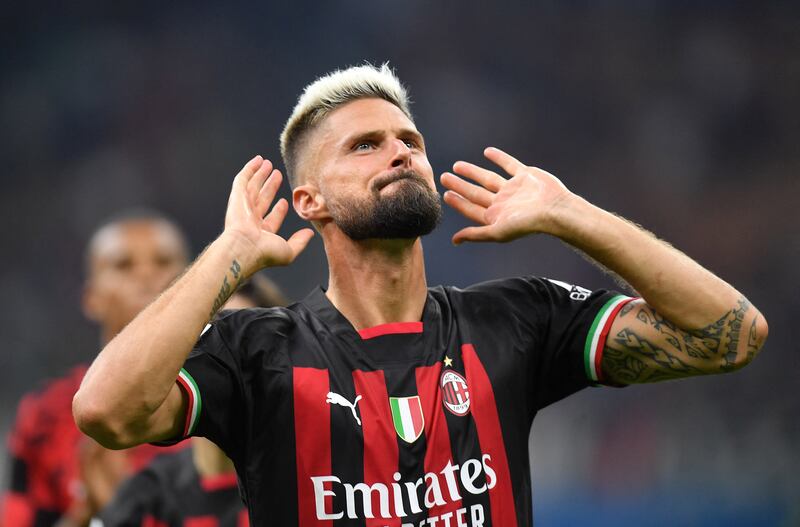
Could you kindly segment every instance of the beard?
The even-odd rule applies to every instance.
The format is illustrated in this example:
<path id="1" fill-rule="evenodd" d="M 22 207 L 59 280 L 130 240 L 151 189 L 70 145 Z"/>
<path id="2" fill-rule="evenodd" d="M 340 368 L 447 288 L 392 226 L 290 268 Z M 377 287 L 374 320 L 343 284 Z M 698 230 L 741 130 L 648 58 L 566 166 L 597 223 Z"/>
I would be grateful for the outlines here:
<path id="1" fill-rule="evenodd" d="M 404 171 L 391 178 L 390 184 L 398 186 L 390 195 L 380 195 L 380 188 L 373 189 L 373 199 L 346 203 L 330 201 L 329 208 L 334 223 L 350 238 L 357 241 L 372 239 L 413 239 L 430 233 L 441 222 L 442 210 L 439 194 L 430 188 L 424 178 L 412 171 Z"/>

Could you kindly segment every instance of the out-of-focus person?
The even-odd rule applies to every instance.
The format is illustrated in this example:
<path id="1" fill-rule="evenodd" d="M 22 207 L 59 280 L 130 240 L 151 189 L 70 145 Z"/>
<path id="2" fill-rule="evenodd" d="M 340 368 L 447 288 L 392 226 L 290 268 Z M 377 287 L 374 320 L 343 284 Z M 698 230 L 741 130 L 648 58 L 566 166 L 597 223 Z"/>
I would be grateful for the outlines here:
<path id="1" fill-rule="evenodd" d="M 36 527 L 86 525 L 94 512 L 108 502 L 119 483 L 134 469 L 138 469 L 163 450 L 148 444 L 125 452 L 116 452 L 105 449 L 79 431 L 72 418 L 71 403 L 88 366 L 80 363 L 65 375 L 48 381 L 22 398 L 9 439 L 11 478 L 0 507 L 0 525 L 7 527 Z M 99 326 L 101 344 L 108 343 L 186 267 L 189 255 L 188 243 L 179 228 L 159 213 L 147 210 L 129 210 L 103 223 L 93 234 L 86 249 L 86 275 L 82 300 L 84 315 Z"/>
<path id="2" fill-rule="evenodd" d="M 191 449 L 158 456 L 146 467 L 124 482 L 110 503 L 100 514 L 93 526 L 114 527 L 183 527 L 189 525 L 197 525 L 219 527 L 245 527 L 249 525 L 247 510 L 240 496 L 233 462 L 212 442 L 204 438 L 196 437 L 191 439 Z M 266 308 L 286 305 L 287 301 L 277 286 L 262 274 L 256 274 L 238 288 L 225 305 L 225 310 L 261 307 Z"/>

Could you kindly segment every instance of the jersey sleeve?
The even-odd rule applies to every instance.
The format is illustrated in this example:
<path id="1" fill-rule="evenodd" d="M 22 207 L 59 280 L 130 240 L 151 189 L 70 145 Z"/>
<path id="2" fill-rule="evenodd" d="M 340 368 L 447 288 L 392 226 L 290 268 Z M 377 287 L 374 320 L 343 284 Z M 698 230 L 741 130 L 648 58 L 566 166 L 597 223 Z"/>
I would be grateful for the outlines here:
<path id="1" fill-rule="evenodd" d="M 229 319 L 221 319 L 207 325 L 179 373 L 177 383 L 184 392 L 187 402 L 186 412 L 182 436 L 160 444 L 174 443 L 191 436 L 201 436 L 209 439 L 218 445 L 234 460 L 241 451 L 245 414 L 244 382 L 242 372 L 241 350 L 230 344 L 231 326 L 234 322 Z"/>
<path id="2" fill-rule="evenodd" d="M 143 527 L 147 525 L 160 525 L 154 522 L 147 523 L 149 518 L 160 519 L 160 513 L 158 505 L 160 493 L 157 477 L 147 469 L 134 475 L 121 484 L 115 495 L 105 508 L 99 514 L 98 518 L 102 527 Z"/>
<path id="3" fill-rule="evenodd" d="M 531 278 L 527 280 L 535 292 L 537 322 L 537 346 L 532 362 L 536 406 L 540 409 L 569 395 L 587 386 L 605 384 L 600 367 L 605 341 L 612 323 L 620 309 L 633 298 L 615 291 L 601 290 L 591 291 L 587 289 L 556 280 L 537 278 Z"/>

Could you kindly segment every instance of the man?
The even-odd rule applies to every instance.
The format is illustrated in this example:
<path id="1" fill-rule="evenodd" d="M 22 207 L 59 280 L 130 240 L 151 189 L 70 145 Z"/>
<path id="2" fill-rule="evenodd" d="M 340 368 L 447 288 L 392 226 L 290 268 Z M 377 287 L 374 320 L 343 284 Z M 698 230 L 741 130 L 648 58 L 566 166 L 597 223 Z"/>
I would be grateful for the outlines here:
<path id="1" fill-rule="evenodd" d="M 584 201 L 549 173 L 525 165 L 500 150 L 489 148 L 484 154 L 510 177 L 461 161 L 441 177 L 445 202 L 477 224 L 454 233 L 453 242 L 508 241 L 537 232 L 558 236 L 626 280 L 643 298 L 636 299 L 533 277 L 499 280 L 467 288 L 427 287 L 420 237 L 434 229 L 441 212 L 423 138 L 411 119 L 405 91 L 389 69 L 364 66 L 333 73 L 307 86 L 283 132 L 281 149 L 293 187 L 293 208 L 322 234 L 330 270 L 328 287 L 285 309 L 236 313 L 206 326 L 237 283 L 259 268 L 292 263 L 314 234 L 305 228 L 285 239 L 276 234 L 289 208 L 283 199 L 270 208 L 282 175 L 258 155 L 234 179 L 223 231 L 180 280 L 134 320 L 95 360 L 74 400 L 74 413 L 81 428 L 108 447 L 121 448 L 147 441 L 201 434 L 221 446 L 235 462 L 253 525 L 526 526 L 532 522 L 527 437 L 536 411 L 592 383 L 620 385 L 731 371 L 749 362 L 762 346 L 768 330 L 764 318 L 739 292 L 682 254 L 633 225 Z"/>
<path id="2" fill-rule="evenodd" d="M 16 422 L 11 434 L 9 448 L 12 459 L 11 487 L 3 499 L 1 524 L 10 527 L 61 525 L 84 525 L 92 512 L 110 498 L 116 485 L 133 466 L 138 467 L 150 459 L 158 449 L 154 447 L 142 447 L 124 455 L 104 449 L 80 433 L 72 418 L 71 401 L 87 369 L 86 365 L 78 365 L 65 376 L 51 381 L 43 388 L 25 396 L 19 406 Z M 185 239 L 176 226 L 157 214 L 145 211 L 132 211 L 119 216 L 100 227 L 92 237 L 86 252 L 87 275 L 83 294 L 83 308 L 87 317 L 99 325 L 101 341 L 107 343 L 172 281 L 187 264 L 188 249 Z"/>
<path id="3" fill-rule="evenodd" d="M 101 513 L 96 524 L 106 527 L 180 527 L 195 525 L 206 527 L 245 527 L 249 525 L 247 513 L 239 494 L 233 462 L 213 443 L 201 437 L 194 437 L 191 442 L 192 448 L 156 457 L 149 465 L 122 484 L 113 499 Z M 223 307 L 227 310 L 260 307 L 286 306 L 287 301 L 275 284 L 263 275 L 256 274 L 238 288 Z"/>

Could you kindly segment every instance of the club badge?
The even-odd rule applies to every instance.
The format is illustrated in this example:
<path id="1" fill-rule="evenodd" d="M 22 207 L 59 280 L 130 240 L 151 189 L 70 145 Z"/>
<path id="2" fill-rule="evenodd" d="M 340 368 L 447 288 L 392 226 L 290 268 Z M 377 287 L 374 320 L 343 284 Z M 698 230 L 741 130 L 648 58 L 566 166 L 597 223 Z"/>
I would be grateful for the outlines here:
<path id="1" fill-rule="evenodd" d="M 470 395 L 466 380 L 458 373 L 452 370 L 445 370 L 442 374 L 440 380 L 440 386 L 444 406 L 453 414 L 459 416 L 464 416 L 469 412 L 470 404 Z"/>

